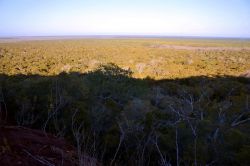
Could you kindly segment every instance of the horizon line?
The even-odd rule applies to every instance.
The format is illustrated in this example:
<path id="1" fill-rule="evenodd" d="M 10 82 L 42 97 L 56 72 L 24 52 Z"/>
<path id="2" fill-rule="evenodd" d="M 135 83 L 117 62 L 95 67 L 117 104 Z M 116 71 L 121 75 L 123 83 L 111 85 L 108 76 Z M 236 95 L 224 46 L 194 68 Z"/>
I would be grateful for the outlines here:
<path id="1" fill-rule="evenodd" d="M 218 36 L 194 35 L 169 35 L 151 34 L 86 34 L 82 35 L 16 35 L 0 36 L 0 39 L 6 39 L 25 38 L 65 38 L 69 38 L 67 39 L 74 38 L 187 38 L 200 39 L 204 38 L 217 39 L 250 39 L 250 36 L 243 37 L 241 36 Z"/>

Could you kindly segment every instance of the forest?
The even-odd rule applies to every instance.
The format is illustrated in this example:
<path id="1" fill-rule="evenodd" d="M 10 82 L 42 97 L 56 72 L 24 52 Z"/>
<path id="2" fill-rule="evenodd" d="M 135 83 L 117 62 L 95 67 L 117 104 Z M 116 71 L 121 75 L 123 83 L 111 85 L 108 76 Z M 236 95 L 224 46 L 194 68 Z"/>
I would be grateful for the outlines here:
<path id="1" fill-rule="evenodd" d="M 159 38 L 143 39 L 132 38 L 116 39 L 91 39 L 15 41 L 11 40 L 3 40 L 0 45 L 0 129 L 4 130 L 8 126 L 17 126 L 47 133 L 64 140 L 73 146 L 74 154 L 70 165 L 136 165 L 140 166 L 149 165 L 160 165 L 164 166 L 181 165 L 250 165 L 250 40 L 224 39 L 171 39 Z M 52 159 L 43 157 L 41 162 L 42 153 L 26 150 L 22 153 L 40 157 L 36 164 L 58 165 Z M 0 157 L 11 150 L 4 139 L 0 139 Z M 23 152 L 16 152 L 18 156 Z"/>

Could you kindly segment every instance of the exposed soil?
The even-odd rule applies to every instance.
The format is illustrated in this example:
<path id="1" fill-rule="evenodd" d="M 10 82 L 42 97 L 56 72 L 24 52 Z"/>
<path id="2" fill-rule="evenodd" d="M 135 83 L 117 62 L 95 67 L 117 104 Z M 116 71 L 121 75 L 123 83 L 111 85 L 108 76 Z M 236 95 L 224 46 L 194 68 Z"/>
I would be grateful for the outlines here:
<path id="1" fill-rule="evenodd" d="M 0 165 L 3 166 L 57 166 L 61 165 L 66 166 L 73 166 L 78 164 L 78 162 L 75 148 L 69 144 L 63 139 L 57 138 L 50 134 L 47 134 L 41 131 L 37 130 L 20 127 L 10 126 L 0 126 Z M 87 160 L 85 165 L 91 165 Z M 92 160 L 91 158 L 88 159 Z"/>
<path id="2" fill-rule="evenodd" d="M 149 47 L 154 48 L 170 49 L 181 50 L 193 50 L 210 51 L 226 51 L 224 50 L 231 51 L 241 51 L 246 50 L 250 51 L 250 47 L 209 47 L 193 46 L 189 46 L 173 45 L 153 45 Z"/>

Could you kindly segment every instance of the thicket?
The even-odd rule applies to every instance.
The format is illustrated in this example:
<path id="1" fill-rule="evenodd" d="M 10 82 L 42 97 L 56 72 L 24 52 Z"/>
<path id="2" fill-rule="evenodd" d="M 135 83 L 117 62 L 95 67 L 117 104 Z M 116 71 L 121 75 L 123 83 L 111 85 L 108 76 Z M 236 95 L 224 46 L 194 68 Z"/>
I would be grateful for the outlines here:
<path id="1" fill-rule="evenodd" d="M 113 63 L 101 66 L 95 70 L 84 74 L 78 73 L 64 73 L 54 76 L 28 75 L 0 75 L 0 83 L 1 121 L 2 125 L 7 123 L 39 129 L 43 130 L 65 138 L 74 144 L 78 148 L 79 164 L 83 163 L 82 154 L 86 153 L 96 158 L 105 165 L 226 165 L 250 165 L 250 130 L 249 126 L 250 116 L 250 79 L 230 76 L 212 77 L 201 76 L 178 79 L 155 80 L 150 78 L 140 79 L 133 78 L 130 70 L 121 69 Z"/>

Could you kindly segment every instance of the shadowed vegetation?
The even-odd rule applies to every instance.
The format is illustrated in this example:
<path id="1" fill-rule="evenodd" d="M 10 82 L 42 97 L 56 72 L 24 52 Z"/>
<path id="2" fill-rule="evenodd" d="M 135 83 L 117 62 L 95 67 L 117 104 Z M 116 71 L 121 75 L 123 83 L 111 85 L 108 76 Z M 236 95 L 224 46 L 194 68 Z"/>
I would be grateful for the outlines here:
<path id="1" fill-rule="evenodd" d="M 29 127 L 43 130 L 47 132 L 53 133 L 59 137 L 65 137 L 77 147 L 79 156 L 86 153 L 96 158 L 105 165 L 207 165 L 250 165 L 250 142 L 249 127 L 250 113 L 249 98 L 250 92 L 249 79 L 231 76 L 224 76 L 212 77 L 200 76 L 185 78 L 156 80 L 149 78 L 141 79 L 132 77 L 133 73 L 129 70 L 123 69 L 114 64 L 107 64 L 87 73 L 61 73 L 55 76 L 27 75 L 18 74 L 9 76 L 5 74 L 0 74 L 1 100 L 1 114 L 2 122 Z M 81 158 L 78 163 L 82 163 Z"/>

